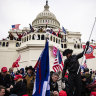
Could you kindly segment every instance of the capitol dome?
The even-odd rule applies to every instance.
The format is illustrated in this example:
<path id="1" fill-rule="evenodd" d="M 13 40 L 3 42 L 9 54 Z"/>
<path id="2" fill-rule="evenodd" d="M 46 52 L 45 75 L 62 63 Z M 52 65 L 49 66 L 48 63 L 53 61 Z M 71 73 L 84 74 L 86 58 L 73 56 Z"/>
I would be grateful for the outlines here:
<path id="1" fill-rule="evenodd" d="M 32 23 L 32 26 L 36 28 L 41 27 L 46 27 L 46 25 L 50 28 L 56 28 L 54 29 L 60 28 L 60 24 L 56 18 L 56 17 L 53 13 L 49 11 L 48 1 L 46 1 L 46 5 L 44 7 L 44 11 L 38 14 L 36 18 Z"/>

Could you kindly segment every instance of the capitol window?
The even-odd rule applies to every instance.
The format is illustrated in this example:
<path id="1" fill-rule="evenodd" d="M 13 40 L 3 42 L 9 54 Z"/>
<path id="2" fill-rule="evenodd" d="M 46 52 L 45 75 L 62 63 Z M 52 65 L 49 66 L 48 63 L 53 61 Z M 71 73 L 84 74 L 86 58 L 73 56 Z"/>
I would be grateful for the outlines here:
<path id="1" fill-rule="evenodd" d="M 40 40 L 40 35 L 38 33 L 38 39 L 36 40 Z"/>
<path id="2" fill-rule="evenodd" d="M 61 44 L 61 48 L 63 48 L 63 44 Z"/>
<path id="3" fill-rule="evenodd" d="M 31 35 L 29 35 L 29 40 L 31 40 Z"/>
<path id="4" fill-rule="evenodd" d="M 44 40 L 45 36 L 43 35 L 41 35 L 41 40 Z"/>
<path id="5" fill-rule="evenodd" d="M 53 37 L 53 42 L 55 42 L 55 37 Z"/>
<path id="6" fill-rule="evenodd" d="M 28 35 L 27 37 L 27 42 L 28 40 Z"/>
<path id="7" fill-rule="evenodd" d="M 76 44 L 74 44 L 74 48 L 76 48 Z"/>
<path id="8" fill-rule="evenodd" d="M 33 34 L 32 39 L 33 40 L 35 40 L 35 34 Z"/>
<path id="9" fill-rule="evenodd" d="M 80 45 L 78 44 L 77 46 L 79 50 L 80 46 Z"/>
<path id="10" fill-rule="evenodd" d="M 0 41 L 0 47 L 2 43 Z"/>
<path id="11" fill-rule="evenodd" d="M 6 42 L 6 47 L 10 46 L 9 45 L 9 42 Z"/>
<path id="12" fill-rule="evenodd" d="M 5 46 L 5 42 L 3 42 L 2 46 L 4 47 Z"/>
<path id="13" fill-rule="evenodd" d="M 44 19 L 43 22 L 44 24 Z"/>
<path id="14" fill-rule="evenodd" d="M 56 37 L 56 44 L 58 40 Z"/>
<path id="15" fill-rule="evenodd" d="M 19 47 L 20 45 L 18 41 L 16 44 L 16 47 Z"/>
<path id="16" fill-rule="evenodd" d="M 26 36 L 24 39 L 24 42 L 26 42 Z"/>
<path id="17" fill-rule="evenodd" d="M 52 40 L 52 35 L 50 38 L 51 42 Z"/>
<path id="18" fill-rule="evenodd" d="M 67 48 L 67 44 L 64 44 L 64 48 Z"/>

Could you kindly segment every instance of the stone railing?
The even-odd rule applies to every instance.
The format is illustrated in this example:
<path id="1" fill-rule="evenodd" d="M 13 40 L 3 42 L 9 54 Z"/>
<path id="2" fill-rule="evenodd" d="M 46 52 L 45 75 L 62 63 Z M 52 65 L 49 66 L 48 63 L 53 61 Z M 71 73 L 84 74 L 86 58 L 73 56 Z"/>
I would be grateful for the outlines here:
<path id="1" fill-rule="evenodd" d="M 29 34 L 25 35 L 27 36 L 22 37 L 21 42 L 22 43 L 26 43 L 24 42 L 39 40 L 37 41 L 42 40 L 46 40 L 47 37 L 50 41 L 51 41 L 55 43 L 61 44 L 61 38 L 58 37 L 52 34 L 48 33 L 31 33 Z"/>

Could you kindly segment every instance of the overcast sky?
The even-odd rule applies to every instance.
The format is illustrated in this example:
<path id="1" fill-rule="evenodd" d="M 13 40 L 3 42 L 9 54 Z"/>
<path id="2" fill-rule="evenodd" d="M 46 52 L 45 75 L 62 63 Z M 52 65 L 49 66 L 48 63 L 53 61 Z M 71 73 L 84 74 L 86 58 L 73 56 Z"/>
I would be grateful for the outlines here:
<path id="1" fill-rule="evenodd" d="M 56 17 L 60 23 L 61 27 L 64 26 L 64 28 L 70 31 L 77 32 L 81 32 L 82 36 L 82 41 L 87 41 L 89 37 L 96 15 L 96 0 L 49 0 L 50 11 L 55 14 Z M 20 27 L 21 30 L 24 27 L 29 27 L 29 23 L 33 23 L 32 22 L 36 17 L 38 14 L 44 10 L 44 7 L 46 0 L 0 0 L 0 41 L 2 38 L 6 38 L 8 36 L 8 32 L 11 28 L 11 25 L 17 24 L 21 24 Z M 90 38 L 96 40 L 96 24 L 93 31 L 92 38 Z"/>

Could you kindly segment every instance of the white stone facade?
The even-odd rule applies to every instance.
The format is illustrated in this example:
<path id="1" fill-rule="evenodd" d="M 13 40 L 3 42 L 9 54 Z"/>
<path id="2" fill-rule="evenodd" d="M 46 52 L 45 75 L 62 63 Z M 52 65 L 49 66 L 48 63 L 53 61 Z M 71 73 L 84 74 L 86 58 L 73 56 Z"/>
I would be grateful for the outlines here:
<path id="1" fill-rule="evenodd" d="M 0 40 L 0 68 L 2 67 L 6 67 L 10 68 L 15 60 L 17 59 L 19 55 L 21 55 L 21 59 L 19 63 L 20 67 L 19 68 L 31 65 L 34 67 L 45 45 L 46 37 L 50 38 L 49 39 L 49 47 L 50 65 L 50 70 L 52 70 L 52 68 L 54 61 L 54 57 L 52 53 L 52 50 L 53 46 L 58 47 L 61 52 L 62 53 L 66 48 L 70 48 L 74 50 L 74 54 L 77 54 L 83 51 L 82 47 L 81 36 L 80 32 L 74 32 L 66 31 L 66 34 L 63 33 L 60 27 L 60 23 L 59 22 L 56 18 L 54 14 L 49 11 L 49 6 L 46 4 L 44 7 L 44 11 L 38 14 L 36 18 L 32 23 L 32 25 L 35 30 L 35 31 L 28 34 L 22 37 L 21 41 L 14 40 L 10 40 L 10 38 L 5 40 Z M 22 30 L 11 30 L 7 33 L 11 33 L 10 32 L 17 38 L 16 31 L 20 34 L 21 33 L 22 33 L 30 31 L 30 28 L 24 27 Z M 95 59 L 91 59 L 87 61 L 88 66 L 91 70 L 91 68 L 95 70 L 96 66 L 96 57 Z M 52 29 L 53 29 L 54 33 L 55 31 L 57 34 L 60 28 L 60 33 L 62 34 L 62 38 L 56 36 L 50 33 L 46 32 L 46 22 L 47 24 L 47 28 Z M 43 30 L 43 32 L 37 31 L 40 28 L 44 29 Z M 96 48 L 94 51 L 95 57 L 96 55 Z M 65 58 L 66 57 L 63 57 L 63 62 Z M 80 60 L 80 64 L 81 62 L 83 60 Z"/>

